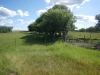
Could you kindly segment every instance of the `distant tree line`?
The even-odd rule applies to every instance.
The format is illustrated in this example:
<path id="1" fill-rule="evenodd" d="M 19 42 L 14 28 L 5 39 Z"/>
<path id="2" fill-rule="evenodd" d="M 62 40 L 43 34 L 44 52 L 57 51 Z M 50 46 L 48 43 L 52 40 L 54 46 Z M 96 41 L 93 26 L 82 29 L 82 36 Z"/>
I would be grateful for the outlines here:
<path id="1" fill-rule="evenodd" d="M 82 28 L 77 31 L 82 32 L 100 32 L 98 31 L 97 31 L 95 27 L 88 27 L 90 28 L 85 28 L 87 29 L 83 28 Z"/>
<path id="2" fill-rule="evenodd" d="M 100 32 L 100 14 L 98 15 L 96 15 L 95 18 L 98 22 L 94 27 L 90 27 L 85 29 L 86 28 L 82 28 L 77 31 L 84 32 Z"/>
<path id="3" fill-rule="evenodd" d="M 12 32 L 13 27 L 11 26 L 12 27 L 4 26 L 0 26 L 0 33 L 5 33 Z"/>

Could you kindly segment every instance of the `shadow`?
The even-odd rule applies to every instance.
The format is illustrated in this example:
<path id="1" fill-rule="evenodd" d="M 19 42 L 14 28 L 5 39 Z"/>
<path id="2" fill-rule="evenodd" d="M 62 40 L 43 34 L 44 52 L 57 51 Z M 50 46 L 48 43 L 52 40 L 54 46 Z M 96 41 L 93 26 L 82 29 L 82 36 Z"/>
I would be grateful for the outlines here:
<path id="1" fill-rule="evenodd" d="M 54 39 L 50 36 L 46 35 L 42 33 L 34 32 L 22 31 L 20 32 L 25 34 L 27 35 L 20 38 L 24 40 L 24 45 L 30 45 L 37 44 L 44 45 L 48 45 L 52 44 L 59 39 L 54 40 L 56 39 Z"/>

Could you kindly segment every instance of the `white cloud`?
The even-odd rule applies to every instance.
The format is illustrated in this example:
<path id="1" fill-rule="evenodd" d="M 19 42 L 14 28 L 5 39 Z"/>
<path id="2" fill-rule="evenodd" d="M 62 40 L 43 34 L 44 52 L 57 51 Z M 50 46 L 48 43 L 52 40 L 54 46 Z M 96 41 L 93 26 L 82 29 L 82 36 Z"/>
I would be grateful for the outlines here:
<path id="1" fill-rule="evenodd" d="M 13 24 L 13 20 L 6 20 L 6 23 L 9 24 Z"/>
<path id="2" fill-rule="evenodd" d="M 80 15 L 76 15 L 78 23 L 79 22 L 98 22 L 95 20 L 95 16 L 90 16 Z"/>
<path id="3" fill-rule="evenodd" d="M 22 17 L 26 16 L 30 16 L 29 15 L 28 11 L 17 10 L 17 12 L 9 9 L 2 6 L 0 8 L 0 19 L 7 19 L 7 17 L 13 17 L 18 15 Z"/>
<path id="4" fill-rule="evenodd" d="M 79 7 L 81 6 L 76 6 L 77 9 L 81 8 Z"/>
<path id="5" fill-rule="evenodd" d="M 38 16 L 48 11 L 45 9 L 41 10 L 40 10 L 36 12 Z"/>
<path id="6" fill-rule="evenodd" d="M 21 19 L 19 19 L 16 21 L 21 23 L 21 25 L 28 25 L 34 22 L 36 20 L 25 21 Z"/>
<path id="7" fill-rule="evenodd" d="M 53 5 L 52 6 L 48 6 L 45 8 L 49 9 L 53 7 Z"/>
<path id="8" fill-rule="evenodd" d="M 76 21 L 75 25 L 78 29 L 83 28 L 87 28 L 93 26 L 95 26 L 97 22 L 95 19 L 95 16 L 85 15 L 76 15 L 77 19 L 77 23 Z"/>
<path id="9" fill-rule="evenodd" d="M 46 4 L 47 3 L 59 4 L 63 4 L 67 6 L 72 10 L 73 8 L 74 7 L 78 5 L 82 5 L 86 2 L 91 1 L 89 0 L 45 0 Z M 79 6 L 78 7 L 79 9 Z"/>
<path id="10" fill-rule="evenodd" d="M 11 10 L 4 7 L 0 7 L 0 17 L 13 17 L 17 15 L 16 11 Z"/>
<path id="11" fill-rule="evenodd" d="M 50 3 L 50 0 L 45 0 L 46 3 Z"/>
<path id="12" fill-rule="evenodd" d="M 15 24 L 17 25 L 14 25 L 13 31 L 14 30 L 28 30 L 27 27 L 27 26 L 35 21 L 36 20 L 23 21 L 25 20 L 19 19 L 15 22 L 20 22 Z M 16 26 L 17 26 L 17 27 L 16 28 Z"/>
<path id="13" fill-rule="evenodd" d="M 11 24 L 13 24 L 13 20 L 9 19 L 10 20 L 2 20 L 0 21 L 0 25 Z"/>
<path id="14" fill-rule="evenodd" d="M 21 19 L 16 20 L 21 23 L 23 23 L 25 21 Z"/>
<path id="15" fill-rule="evenodd" d="M 24 11 L 23 13 L 23 11 L 19 9 L 20 10 L 17 10 L 18 15 L 22 16 L 20 17 L 28 16 L 29 16 L 29 15 L 28 11 Z"/>
<path id="16" fill-rule="evenodd" d="M 45 0 L 45 2 L 50 3 L 51 2 L 55 4 L 57 3 L 69 5 L 81 4 L 85 4 L 83 3 L 87 2 L 91 0 Z"/>
<path id="17" fill-rule="evenodd" d="M 3 19 L 7 19 L 7 17 L 0 17 L 0 19 L 5 20 Z"/>
<path id="18" fill-rule="evenodd" d="M 78 29 L 84 28 L 84 25 L 79 23 L 79 24 L 76 23 L 75 25 L 77 28 Z"/>
<path id="19" fill-rule="evenodd" d="M 27 22 L 24 23 L 27 25 L 28 25 L 34 22 L 36 20 L 31 20 Z"/>
<path id="20" fill-rule="evenodd" d="M 72 12 L 73 7 L 78 6 L 76 4 L 74 5 L 67 5 L 67 6 Z"/>
<path id="21" fill-rule="evenodd" d="M 95 25 L 95 23 L 78 23 L 80 22 L 76 23 L 75 26 L 78 28 L 76 29 L 86 28 L 84 29 L 91 27 L 91 26 L 94 27 Z"/>

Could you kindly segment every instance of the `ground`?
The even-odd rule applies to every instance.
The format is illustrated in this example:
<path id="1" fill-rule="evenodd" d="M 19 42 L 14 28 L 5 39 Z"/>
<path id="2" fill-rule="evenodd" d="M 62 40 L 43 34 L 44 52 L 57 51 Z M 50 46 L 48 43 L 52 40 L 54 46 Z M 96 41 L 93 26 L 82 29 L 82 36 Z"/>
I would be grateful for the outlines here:
<path id="1" fill-rule="evenodd" d="M 71 44 L 66 43 L 62 43 L 61 39 L 56 41 L 51 43 L 52 44 L 47 44 L 45 43 L 45 39 L 41 38 L 43 37 L 43 34 L 39 35 L 41 34 L 34 33 L 24 32 L 17 31 L 17 32 L 8 33 L 0 34 L 0 75 L 100 75 L 100 51 L 91 49 L 88 49 L 71 45 Z"/>

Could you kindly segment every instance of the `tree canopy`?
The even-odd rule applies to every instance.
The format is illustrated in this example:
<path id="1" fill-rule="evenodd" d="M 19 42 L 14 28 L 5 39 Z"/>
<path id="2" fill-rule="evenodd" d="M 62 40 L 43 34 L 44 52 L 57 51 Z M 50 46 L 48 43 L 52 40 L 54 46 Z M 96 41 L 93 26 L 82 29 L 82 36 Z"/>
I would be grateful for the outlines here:
<path id="1" fill-rule="evenodd" d="M 74 30 L 75 28 L 74 22 L 75 23 L 76 22 L 76 18 L 70 10 L 69 8 L 64 5 L 56 4 L 58 5 L 55 5 L 50 9 L 46 12 L 41 15 L 40 16 L 40 17 L 36 19 L 36 21 L 28 26 L 29 31 L 31 31 L 44 32 L 48 34 L 53 35 L 56 33 L 61 33 L 63 31 L 68 32 L 68 30 Z"/>

